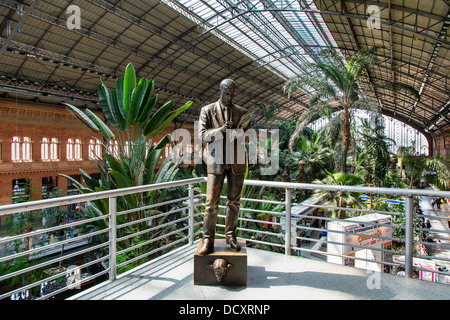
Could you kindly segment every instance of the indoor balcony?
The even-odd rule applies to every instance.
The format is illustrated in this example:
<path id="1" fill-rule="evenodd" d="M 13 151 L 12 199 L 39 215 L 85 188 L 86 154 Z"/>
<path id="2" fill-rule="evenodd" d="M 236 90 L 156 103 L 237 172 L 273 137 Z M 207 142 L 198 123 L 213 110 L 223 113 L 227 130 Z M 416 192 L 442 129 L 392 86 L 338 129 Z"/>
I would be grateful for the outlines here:
<path id="1" fill-rule="evenodd" d="M 248 279 L 246 287 L 200 286 L 193 283 L 194 252 L 201 234 L 205 178 L 193 178 L 185 180 L 0 206 L 0 215 L 13 215 L 18 222 L 22 212 L 36 213 L 48 208 L 80 207 L 84 217 L 67 221 L 63 224 L 27 230 L 20 234 L 0 238 L 0 263 L 6 272 L 0 275 L 0 299 L 38 299 L 61 298 L 94 300 L 103 299 L 164 299 L 179 300 L 219 299 L 267 300 L 290 299 L 449 299 L 450 233 L 447 226 L 448 204 L 443 204 L 439 211 L 431 210 L 427 199 L 438 196 L 450 199 L 450 192 L 426 190 L 377 188 L 247 180 L 241 201 L 241 215 L 238 227 L 238 238 L 242 244 L 246 243 L 248 256 Z M 382 210 L 343 208 L 330 205 L 330 197 L 319 200 L 308 199 L 299 204 L 294 202 L 297 192 L 310 192 L 323 189 L 325 195 L 357 194 L 361 197 L 380 194 L 386 200 L 396 198 L 397 206 L 386 205 Z M 165 189 L 165 197 L 155 204 L 147 203 L 142 207 L 122 209 L 132 194 L 143 200 L 148 192 L 156 192 L 162 196 Z M 251 187 L 266 187 L 279 194 L 278 201 L 249 197 Z M 223 236 L 224 216 L 219 210 L 218 237 Z M 432 228 L 415 223 L 423 217 L 432 221 Z M 424 215 L 415 213 L 414 199 L 418 199 Z M 334 218 L 330 214 L 333 210 L 339 216 L 346 212 L 346 220 Z"/>

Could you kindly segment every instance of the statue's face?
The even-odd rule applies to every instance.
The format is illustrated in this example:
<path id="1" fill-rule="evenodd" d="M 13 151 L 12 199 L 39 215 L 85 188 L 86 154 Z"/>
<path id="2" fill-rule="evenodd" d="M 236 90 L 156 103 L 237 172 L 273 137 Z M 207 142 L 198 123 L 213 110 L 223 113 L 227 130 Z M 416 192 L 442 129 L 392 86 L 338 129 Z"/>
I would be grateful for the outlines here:
<path id="1" fill-rule="evenodd" d="M 230 86 L 225 86 L 221 88 L 220 93 L 220 99 L 222 103 L 226 106 L 231 106 L 235 93 L 235 86 L 233 85 L 228 85 Z"/>

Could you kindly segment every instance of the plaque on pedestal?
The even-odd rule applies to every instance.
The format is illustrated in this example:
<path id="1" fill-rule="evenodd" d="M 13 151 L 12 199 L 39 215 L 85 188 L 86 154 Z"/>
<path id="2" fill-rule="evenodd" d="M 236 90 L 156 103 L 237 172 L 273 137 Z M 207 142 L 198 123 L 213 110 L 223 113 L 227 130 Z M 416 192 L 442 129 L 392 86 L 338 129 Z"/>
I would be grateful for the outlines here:
<path id="1" fill-rule="evenodd" d="M 215 241 L 214 252 L 204 256 L 198 256 L 197 251 L 202 246 L 202 241 L 201 239 L 194 256 L 194 285 L 213 285 L 236 286 L 247 286 L 247 253 L 246 246 L 241 244 L 241 251 L 237 252 L 231 250 L 224 240 L 220 239 Z"/>

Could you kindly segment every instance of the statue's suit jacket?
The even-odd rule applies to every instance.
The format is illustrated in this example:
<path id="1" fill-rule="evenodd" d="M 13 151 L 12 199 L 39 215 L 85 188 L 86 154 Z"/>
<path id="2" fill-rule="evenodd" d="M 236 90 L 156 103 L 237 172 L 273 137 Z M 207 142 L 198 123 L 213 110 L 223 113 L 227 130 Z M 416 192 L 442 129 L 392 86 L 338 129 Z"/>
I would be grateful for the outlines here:
<path id="1" fill-rule="evenodd" d="M 199 136 L 201 139 L 208 144 L 221 138 L 224 145 L 224 150 L 225 150 L 226 135 L 219 130 L 224 125 L 225 121 L 219 100 L 202 108 L 200 113 L 199 126 Z M 209 174 L 219 175 L 224 172 L 226 163 L 225 158 L 225 153 L 224 151 L 222 160 L 217 162 L 207 161 L 207 170 Z M 242 163 L 238 163 L 237 158 L 238 151 L 235 143 L 233 143 L 234 153 L 234 160 L 231 165 L 232 171 L 235 174 L 245 174 L 246 168 L 246 160 Z M 234 124 L 237 125 L 242 117 L 247 111 L 247 109 L 234 104 L 232 106 L 232 119 Z M 216 154 L 212 153 L 210 154 L 213 156 Z"/>

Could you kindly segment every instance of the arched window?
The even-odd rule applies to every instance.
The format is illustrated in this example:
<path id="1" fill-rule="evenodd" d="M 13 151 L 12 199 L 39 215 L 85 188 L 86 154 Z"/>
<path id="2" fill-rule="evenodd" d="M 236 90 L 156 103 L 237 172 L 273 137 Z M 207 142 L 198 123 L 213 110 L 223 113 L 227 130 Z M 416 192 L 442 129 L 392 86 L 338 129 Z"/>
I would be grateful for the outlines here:
<path id="1" fill-rule="evenodd" d="M 58 153 L 58 140 L 57 138 L 53 138 L 51 139 L 50 148 L 50 160 L 53 161 L 57 161 L 59 160 Z"/>
<path id="2" fill-rule="evenodd" d="M 50 160 L 49 155 L 49 138 L 42 138 L 41 149 L 41 160 L 44 161 L 48 161 Z"/>
<path id="3" fill-rule="evenodd" d="M 28 162 L 32 161 L 31 150 L 31 138 L 27 137 L 23 137 L 22 150 L 22 161 L 27 162 Z"/>
<path id="4" fill-rule="evenodd" d="M 74 159 L 74 143 L 73 139 L 68 139 L 66 146 L 66 159 L 69 161 L 73 161 Z"/>
<path id="5" fill-rule="evenodd" d="M 21 141 L 20 137 L 14 136 L 12 141 L 11 148 L 11 161 L 16 162 L 20 161 L 21 159 L 21 155 L 20 157 L 21 151 Z"/>
<path id="6" fill-rule="evenodd" d="M 80 161 L 82 160 L 82 147 L 81 140 L 79 139 L 75 139 L 74 154 L 74 156 L 75 160 Z"/>

